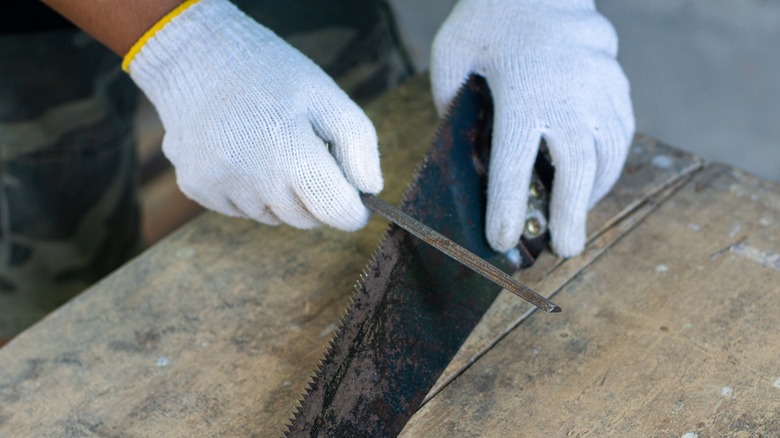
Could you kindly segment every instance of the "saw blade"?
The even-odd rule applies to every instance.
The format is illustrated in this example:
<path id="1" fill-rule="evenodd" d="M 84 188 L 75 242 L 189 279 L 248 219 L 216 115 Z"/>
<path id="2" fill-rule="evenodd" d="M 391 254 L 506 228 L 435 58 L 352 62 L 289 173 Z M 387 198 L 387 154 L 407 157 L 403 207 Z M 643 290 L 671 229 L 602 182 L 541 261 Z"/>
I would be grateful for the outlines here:
<path id="1" fill-rule="evenodd" d="M 349 307 L 289 425 L 286 436 L 376 437 L 397 435 L 417 409 L 430 389 L 502 289 L 396 226 L 392 224 L 357 286 Z M 536 226 L 526 229 L 514 261 L 491 250 L 485 238 L 486 179 L 492 119 L 492 104 L 489 90 L 483 79 L 473 76 L 459 94 L 442 124 L 430 150 L 413 183 L 408 189 L 401 209 L 434 228 L 475 254 L 507 272 L 530 265 L 547 243 L 547 234 L 539 227 L 546 212 L 546 194 L 552 178 L 552 168 L 546 160 L 537 159 L 531 208 L 537 213 Z"/>
<path id="2" fill-rule="evenodd" d="M 486 280 L 491 281 L 535 306 L 547 312 L 554 313 L 561 312 L 561 308 L 503 271 L 486 261 L 480 258 L 458 244 L 402 211 L 373 195 L 361 194 L 361 198 L 366 206 L 373 211 L 380 214 L 393 223 L 408 232 L 477 273 L 483 276 Z"/>

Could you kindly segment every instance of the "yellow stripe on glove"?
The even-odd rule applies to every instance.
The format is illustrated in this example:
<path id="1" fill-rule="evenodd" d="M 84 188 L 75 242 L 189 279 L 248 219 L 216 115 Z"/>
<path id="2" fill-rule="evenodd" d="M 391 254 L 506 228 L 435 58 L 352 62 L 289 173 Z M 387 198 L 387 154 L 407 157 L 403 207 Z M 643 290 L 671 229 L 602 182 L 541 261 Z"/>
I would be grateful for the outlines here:
<path id="1" fill-rule="evenodd" d="M 171 21 L 191 6 L 201 0 L 187 0 L 167 14 L 148 30 L 144 34 L 130 49 L 123 59 L 122 66 L 122 70 L 129 74 L 129 66 L 135 57 L 152 37 Z"/>

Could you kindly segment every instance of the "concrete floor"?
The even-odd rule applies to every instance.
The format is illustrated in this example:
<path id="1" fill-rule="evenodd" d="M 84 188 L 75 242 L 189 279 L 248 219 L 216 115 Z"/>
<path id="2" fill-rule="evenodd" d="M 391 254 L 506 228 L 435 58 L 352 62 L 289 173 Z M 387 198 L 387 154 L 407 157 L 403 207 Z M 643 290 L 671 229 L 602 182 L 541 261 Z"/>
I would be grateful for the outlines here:
<path id="1" fill-rule="evenodd" d="M 748 170 L 762 177 L 780 181 L 780 39 L 780 0 L 601 0 L 596 2 L 601 12 L 613 21 L 620 37 L 620 61 L 631 82 L 638 130 L 653 135 L 670 144 L 693 152 L 708 159 L 725 162 Z M 437 28 L 454 4 L 455 0 L 390 0 L 396 10 L 400 27 L 413 58 L 420 68 L 427 68 L 430 43 Z"/>

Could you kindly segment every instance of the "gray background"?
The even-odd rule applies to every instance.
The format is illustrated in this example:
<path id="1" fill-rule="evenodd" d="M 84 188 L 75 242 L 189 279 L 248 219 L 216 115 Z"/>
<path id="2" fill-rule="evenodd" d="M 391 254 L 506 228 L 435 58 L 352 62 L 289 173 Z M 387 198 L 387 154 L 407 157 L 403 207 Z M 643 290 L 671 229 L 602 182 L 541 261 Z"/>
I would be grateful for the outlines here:
<path id="1" fill-rule="evenodd" d="M 762 177 L 780 181 L 780 31 L 780 0 L 603 0 L 597 2 L 599 10 L 610 19 L 617 29 L 620 39 L 620 61 L 631 82 L 638 130 L 657 137 L 667 143 L 693 152 L 708 159 L 725 162 L 748 170 Z M 427 68 L 430 43 L 436 30 L 454 4 L 455 0 L 390 0 L 396 11 L 401 32 L 418 67 Z"/>

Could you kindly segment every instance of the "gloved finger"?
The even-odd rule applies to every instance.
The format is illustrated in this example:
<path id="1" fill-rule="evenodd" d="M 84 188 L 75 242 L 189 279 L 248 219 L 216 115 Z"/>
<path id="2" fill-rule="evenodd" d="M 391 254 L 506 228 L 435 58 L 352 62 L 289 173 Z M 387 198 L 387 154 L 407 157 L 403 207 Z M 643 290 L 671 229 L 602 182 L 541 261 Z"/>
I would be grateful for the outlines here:
<path id="1" fill-rule="evenodd" d="M 252 218 L 257 221 L 267 225 L 274 226 L 280 226 L 283 222 L 269 209 L 271 208 L 263 208 L 262 212 L 253 216 Z"/>
<path id="2" fill-rule="evenodd" d="M 630 84 L 621 67 L 616 63 L 612 63 L 612 73 L 609 82 L 613 86 L 611 90 L 605 90 L 605 95 L 610 96 L 611 111 L 617 119 L 626 143 L 630 144 L 633 139 L 636 127 L 636 123 L 634 115 L 630 92 Z"/>
<path id="3" fill-rule="evenodd" d="M 619 65 L 609 62 L 604 70 L 610 72 L 610 89 L 603 89 L 596 113 L 599 117 L 594 120 L 594 138 L 598 167 L 589 204 L 590 209 L 607 194 L 619 177 L 626 159 L 634 133 L 635 123 L 629 92 L 629 84 Z"/>
<path id="4" fill-rule="evenodd" d="M 541 132 L 526 120 L 520 120 L 511 102 L 502 102 L 503 99 L 497 96 L 493 134 L 493 146 L 491 150 L 490 166 L 488 174 L 488 185 L 486 227 L 486 236 L 489 244 L 494 250 L 502 252 L 508 251 L 517 245 L 524 229 L 528 195 L 533 167 L 541 139 Z"/>
<path id="5" fill-rule="evenodd" d="M 588 206 L 596 171 L 594 143 L 591 131 L 579 127 L 566 127 L 552 130 L 544 135 L 555 167 L 555 174 L 550 205 L 550 216 L 549 225 L 553 248 L 561 257 L 572 257 L 582 252 L 586 241 L 586 226 Z"/>
<path id="6" fill-rule="evenodd" d="M 266 205 L 254 206 L 256 205 L 247 205 L 246 212 L 244 213 L 245 217 L 267 225 L 276 226 L 280 225 L 284 222 L 278 218 L 276 214 Z"/>
<path id="7" fill-rule="evenodd" d="M 636 131 L 636 122 L 633 110 L 633 106 L 631 100 L 630 95 L 628 93 L 612 98 L 612 107 L 617 119 L 619 122 L 620 130 L 623 135 L 624 143 L 628 145 L 632 143 L 634 135 Z"/>
<path id="8" fill-rule="evenodd" d="M 376 194 L 382 191 L 383 181 L 380 165 L 377 136 L 373 124 L 360 107 L 356 104 L 342 91 L 335 89 L 313 94 L 310 106 L 311 122 L 315 131 L 322 139 L 330 144 L 332 153 L 346 178 L 361 192 Z"/>
<path id="9" fill-rule="evenodd" d="M 629 146 L 626 143 L 624 131 L 618 120 L 613 118 L 612 123 L 594 132 L 594 141 L 597 167 L 592 190 L 588 204 L 588 209 L 591 208 L 607 194 L 620 176 L 627 154 Z"/>
<path id="10" fill-rule="evenodd" d="M 182 193 L 190 199 L 196 202 L 205 208 L 214 211 L 233 217 L 240 217 L 244 218 L 248 217 L 245 213 L 240 210 L 232 201 L 225 196 L 223 196 L 221 191 L 203 191 L 204 184 L 191 184 L 190 181 L 194 181 L 198 178 L 185 177 L 182 172 L 177 170 L 176 174 L 177 180 L 177 184 Z"/>
<path id="11" fill-rule="evenodd" d="M 589 111 L 591 123 L 595 127 L 602 128 L 605 121 L 609 124 L 616 122 L 627 143 L 632 140 L 635 129 L 635 122 L 630 93 L 630 84 L 621 67 L 611 56 L 600 56 L 592 59 L 588 66 L 587 74 L 593 77 L 604 78 L 595 85 L 594 95 L 590 100 L 590 104 L 594 107 Z"/>
<path id="12" fill-rule="evenodd" d="M 438 114 L 443 117 L 462 86 L 473 71 L 471 60 L 470 56 L 460 54 L 449 44 L 441 39 L 447 38 L 439 33 L 433 45 L 433 51 L 431 59 L 430 74 L 433 98 Z"/>
<path id="13" fill-rule="evenodd" d="M 299 229 L 308 229 L 315 228 L 323 224 L 315 219 L 293 191 L 289 189 L 281 189 L 280 192 L 275 194 L 269 204 L 264 205 L 255 203 L 259 197 L 253 197 L 252 201 L 243 201 L 242 206 L 242 210 L 246 213 L 248 217 L 259 222 L 271 225 L 277 225 L 284 223 Z"/>
<path id="14" fill-rule="evenodd" d="M 360 199 L 358 190 L 347 180 L 333 157 L 328 151 L 325 144 L 312 131 L 306 152 L 307 161 L 316 165 L 307 166 L 302 164 L 295 176 L 295 182 L 292 188 L 305 208 L 314 218 L 323 223 L 336 228 L 347 231 L 354 231 L 363 227 L 370 217 L 370 213 Z"/>

